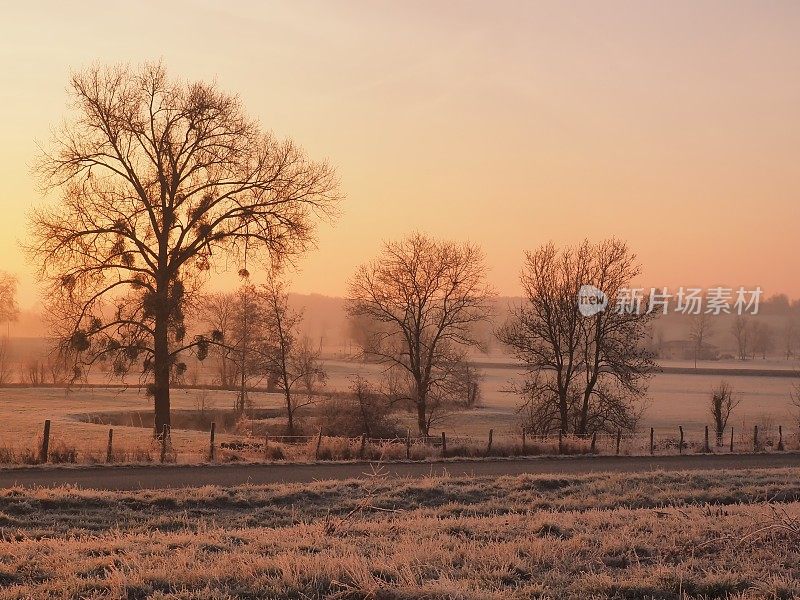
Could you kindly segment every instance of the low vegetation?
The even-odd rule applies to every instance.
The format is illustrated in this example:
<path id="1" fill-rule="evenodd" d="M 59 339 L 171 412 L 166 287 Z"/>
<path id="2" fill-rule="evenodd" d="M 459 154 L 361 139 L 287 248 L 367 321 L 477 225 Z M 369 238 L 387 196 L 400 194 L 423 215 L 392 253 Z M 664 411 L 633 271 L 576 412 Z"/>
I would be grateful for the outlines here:
<path id="1" fill-rule="evenodd" d="M 793 598 L 800 592 L 800 471 L 788 469 L 716 472 L 386 480 L 379 474 L 358 480 L 297 485 L 213 487 L 172 491 L 105 492 L 73 488 L 0 490 L 0 518 L 3 522 L 3 539 L 0 543 L 0 598 L 151 598 L 172 599 L 290 598 L 427 598 L 431 599 L 588 598 Z"/>

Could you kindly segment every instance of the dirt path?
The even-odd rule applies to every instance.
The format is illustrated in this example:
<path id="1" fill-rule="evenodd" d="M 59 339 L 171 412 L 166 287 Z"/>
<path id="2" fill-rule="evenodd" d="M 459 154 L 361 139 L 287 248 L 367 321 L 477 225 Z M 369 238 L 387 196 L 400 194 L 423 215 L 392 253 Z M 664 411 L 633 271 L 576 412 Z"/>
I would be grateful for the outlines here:
<path id="1" fill-rule="evenodd" d="M 328 464 L 299 465 L 271 464 L 181 466 L 177 465 L 113 467 L 100 466 L 60 468 L 56 467 L 37 467 L 0 470 L 0 489 L 16 486 L 35 487 L 50 487 L 66 485 L 107 490 L 161 489 L 209 485 L 230 486 L 245 484 L 263 484 L 320 480 L 337 480 L 360 477 L 372 470 L 370 463 Z M 675 471 L 684 470 L 800 467 L 800 453 L 776 454 L 660 456 L 652 457 L 556 457 L 504 460 L 435 462 L 431 463 L 392 463 L 384 467 L 391 477 L 421 477 L 433 475 L 474 476 L 603 472 L 639 472 L 657 470 Z"/>

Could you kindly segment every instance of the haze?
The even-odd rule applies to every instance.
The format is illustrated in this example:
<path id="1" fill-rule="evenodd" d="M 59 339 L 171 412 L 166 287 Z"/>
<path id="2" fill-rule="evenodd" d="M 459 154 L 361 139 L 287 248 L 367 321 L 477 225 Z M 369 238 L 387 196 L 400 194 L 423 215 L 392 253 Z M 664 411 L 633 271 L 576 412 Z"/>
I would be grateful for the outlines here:
<path id="1" fill-rule="evenodd" d="M 66 83 L 69 72 L 94 62 L 136 62 L 161 58 L 171 73 L 190 79 L 216 79 L 223 89 L 239 94 L 250 113 L 278 134 L 292 137 L 316 157 L 328 157 L 338 170 L 347 199 L 337 223 L 319 228 L 319 250 L 308 254 L 291 284 L 295 291 L 342 295 L 353 268 L 376 254 L 382 240 L 400 237 L 415 229 L 443 238 L 472 240 L 485 248 L 491 281 L 502 295 L 519 295 L 518 275 L 524 251 L 551 239 L 560 244 L 615 235 L 628 241 L 645 266 L 645 279 L 655 285 L 760 285 L 767 294 L 800 295 L 794 240 L 797 231 L 800 148 L 800 36 L 800 5 L 790 2 L 583 3 L 578 7 L 557 3 L 402 3 L 319 2 L 214 4 L 138 3 L 121 20 L 111 4 L 43 2 L 4 7 L 0 79 L 2 143 L 0 147 L 0 268 L 20 275 L 20 304 L 26 308 L 38 301 L 32 266 L 27 265 L 17 242 L 25 235 L 26 209 L 41 199 L 28 168 L 38 148 L 67 111 Z"/>

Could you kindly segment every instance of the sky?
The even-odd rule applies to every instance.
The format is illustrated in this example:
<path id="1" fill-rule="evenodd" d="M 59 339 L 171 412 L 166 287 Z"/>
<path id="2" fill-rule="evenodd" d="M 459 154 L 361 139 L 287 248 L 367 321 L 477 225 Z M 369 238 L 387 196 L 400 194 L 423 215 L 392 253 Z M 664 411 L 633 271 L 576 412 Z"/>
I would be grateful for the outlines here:
<path id="1" fill-rule="evenodd" d="M 153 2 L 104 2 L 18 2 L 4 6 L 0 42 L 0 269 L 20 275 L 20 305 L 33 307 L 38 297 L 33 265 L 27 265 L 19 244 L 25 236 L 27 210 L 42 200 L 29 166 L 68 110 L 66 86 L 69 73 L 96 62 L 139 62 L 161 59 L 172 74 L 185 79 L 214 80 L 226 91 L 238 94 L 250 114 L 279 136 L 295 139 L 313 158 L 326 158 L 336 166 L 346 198 L 338 221 L 319 225 L 318 248 L 303 258 L 292 281 L 295 292 L 343 295 L 354 267 L 377 255 L 383 242 L 418 230 L 440 238 L 473 241 L 484 248 L 493 286 L 503 295 L 517 295 L 524 252 L 550 240 L 562 245 L 614 236 L 627 240 L 644 267 L 644 278 L 651 286 L 762 286 L 766 295 L 781 292 L 800 297 L 797 236 L 800 204 L 800 3 L 787 1 L 619 2 Z M 216 286 L 236 281 L 222 276 Z"/>

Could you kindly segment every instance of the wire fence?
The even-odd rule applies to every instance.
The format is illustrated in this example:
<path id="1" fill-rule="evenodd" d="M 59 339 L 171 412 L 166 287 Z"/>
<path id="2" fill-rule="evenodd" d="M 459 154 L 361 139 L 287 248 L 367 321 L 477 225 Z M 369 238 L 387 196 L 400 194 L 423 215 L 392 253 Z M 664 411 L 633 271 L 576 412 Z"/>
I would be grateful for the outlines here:
<path id="1" fill-rule="evenodd" d="M 633 432 L 601 432 L 580 436 L 560 433 L 536 434 L 521 430 L 496 432 L 490 428 L 485 436 L 441 433 L 425 436 L 408 434 L 403 437 L 372 437 L 365 434 L 358 437 L 329 436 L 320 431 L 315 435 L 294 435 L 234 436 L 226 434 L 220 439 L 212 422 L 205 445 L 199 435 L 179 439 L 166 428 L 156 437 L 150 429 L 137 443 L 115 441 L 114 427 L 109 427 L 106 448 L 81 446 L 59 436 L 54 443 L 51 434 L 51 422 L 46 419 L 40 438 L 33 447 L 0 448 L 0 464 L 85 463 L 141 463 L 267 461 L 301 462 L 343 460 L 389 461 L 497 457 L 605 455 L 732 454 L 774 452 L 795 452 L 800 450 L 800 428 L 786 429 L 782 426 L 727 427 L 719 436 L 711 427 L 650 428 Z"/>

